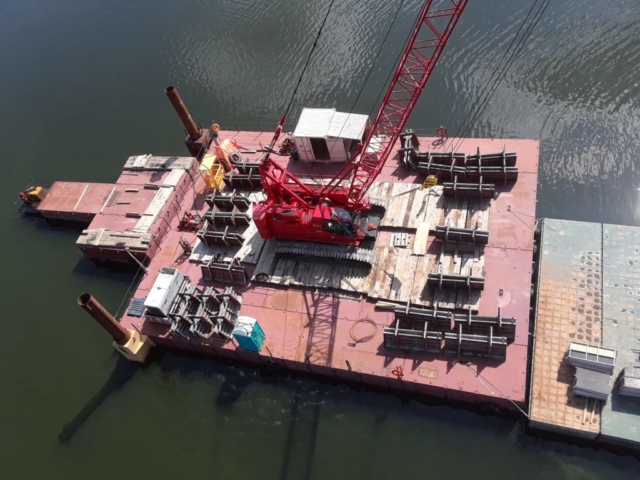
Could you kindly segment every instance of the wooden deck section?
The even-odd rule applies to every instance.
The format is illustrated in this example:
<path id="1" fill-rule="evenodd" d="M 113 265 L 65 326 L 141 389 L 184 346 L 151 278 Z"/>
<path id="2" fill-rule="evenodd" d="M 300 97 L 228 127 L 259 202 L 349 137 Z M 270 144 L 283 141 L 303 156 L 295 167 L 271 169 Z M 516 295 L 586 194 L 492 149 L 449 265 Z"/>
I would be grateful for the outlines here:
<path id="1" fill-rule="evenodd" d="M 488 225 L 490 201 L 486 199 L 459 199 L 443 196 L 441 185 L 423 190 L 419 184 L 411 183 L 379 182 L 374 184 L 367 198 L 385 208 L 386 212 L 381 222 L 374 250 L 375 260 L 372 268 L 345 263 L 341 264 L 314 259 L 296 259 L 276 254 L 277 239 L 266 242 L 269 247 L 263 250 L 256 261 L 255 255 L 242 256 L 244 248 L 235 247 L 241 260 L 250 263 L 257 263 L 256 272 L 271 272 L 265 284 L 338 290 L 360 294 L 376 300 L 386 300 L 452 309 L 478 310 L 480 292 L 461 289 L 435 289 L 427 286 L 428 275 L 432 273 L 484 276 L 483 246 L 471 246 L 463 251 L 445 248 L 443 243 L 429 236 L 429 232 L 438 225 L 466 228 L 478 228 L 482 225 Z M 394 232 L 401 232 L 407 238 L 405 247 L 393 245 Z M 201 246 L 195 250 L 200 254 Z M 257 251 L 250 247 L 252 253 Z"/>

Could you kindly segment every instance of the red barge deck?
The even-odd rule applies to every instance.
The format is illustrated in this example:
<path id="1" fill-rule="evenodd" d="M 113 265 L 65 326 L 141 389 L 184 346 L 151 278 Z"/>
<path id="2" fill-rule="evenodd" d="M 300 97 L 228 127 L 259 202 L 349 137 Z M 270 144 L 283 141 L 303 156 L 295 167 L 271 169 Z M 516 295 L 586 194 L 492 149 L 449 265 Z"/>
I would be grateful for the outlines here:
<path id="1" fill-rule="evenodd" d="M 431 221 L 457 221 L 463 224 L 474 215 L 489 233 L 489 240 L 480 256 L 445 253 L 431 232 L 423 256 L 403 264 L 399 261 L 413 256 L 411 247 L 418 228 L 406 228 L 413 210 L 405 199 L 403 223 L 396 218 L 388 228 L 380 226 L 379 241 L 385 244 L 376 253 L 375 271 L 354 288 L 331 282 L 331 274 L 325 284 L 316 277 L 303 286 L 291 276 L 273 275 L 265 282 L 248 281 L 247 286 L 234 286 L 243 296 L 240 314 L 257 319 L 267 338 L 259 354 L 242 350 L 235 342 L 200 338 L 196 335 L 185 338 L 170 331 L 168 326 L 125 313 L 120 320 L 122 326 L 148 336 L 160 347 L 297 371 L 465 402 L 495 404 L 507 409 L 525 405 L 531 296 L 539 142 L 530 140 L 467 139 L 457 151 L 466 153 L 511 151 L 517 153 L 518 181 L 503 184 L 496 182 L 496 196 L 486 202 L 486 208 L 476 207 L 475 211 L 454 199 L 447 204 L 428 203 L 432 209 L 439 208 L 443 212 L 434 214 L 426 205 L 415 215 L 431 216 Z M 515 335 L 507 345 L 505 361 L 471 357 L 392 350 L 384 347 L 384 328 L 394 324 L 394 314 L 387 303 L 408 304 L 466 313 L 471 309 L 479 316 L 515 318 Z M 186 274 L 195 287 L 221 286 L 204 279 L 197 252 L 199 242 L 196 232 L 179 231 L 178 224 L 185 212 L 203 215 L 210 209 L 204 198 L 207 192 L 203 178 L 188 176 L 195 179 L 194 186 L 183 187 L 170 206 L 178 209 L 170 214 L 162 213 L 163 232 L 157 239 L 157 251 L 147 251 L 150 262 L 133 298 L 146 298 L 162 267 L 173 267 Z M 425 272 L 459 271 L 470 260 L 470 270 L 478 267 L 485 281 L 483 293 L 474 300 L 451 297 L 417 284 L 424 281 Z M 388 160 L 377 181 L 401 185 L 395 190 L 416 200 L 423 178 L 401 166 L 396 157 Z M 218 137 L 232 139 L 247 152 L 259 149 L 270 141 L 271 133 L 221 131 Z M 269 247 L 259 237 L 251 245 L 243 247 L 246 261 L 241 263 L 250 279 Z M 331 174 L 335 166 L 287 161 L 289 168 L 301 177 Z M 400 254 L 393 252 L 389 237 L 395 232 L 407 233 L 410 243 Z M 183 239 L 196 249 L 190 258 L 178 244 Z M 420 138 L 424 150 L 436 139 Z M 128 182 L 129 173 L 125 170 L 117 185 Z M 376 308 L 376 303 L 387 299 L 386 309 Z M 371 340 L 354 344 L 354 339 L 372 336 Z M 388 187 L 389 209 L 395 200 Z M 243 153 L 249 162 L 259 154 Z M 99 197 L 93 206 L 103 205 L 105 200 Z M 364 322 L 360 319 L 370 319 L 378 328 Z M 222 257 L 235 254 L 227 252 L 222 247 Z M 400 380 L 393 370 L 404 373 Z M 93 221 L 103 222 L 98 214 Z M 453 138 L 441 150 L 454 143 Z M 213 143 L 209 153 L 216 153 Z"/>
<path id="2" fill-rule="evenodd" d="M 71 222 L 88 225 L 76 243 L 86 256 L 96 260 L 129 262 L 133 256 L 140 262 L 147 262 L 157 252 L 164 237 L 170 229 L 171 221 L 175 219 L 181 209 L 190 207 L 184 202 L 186 190 L 191 189 L 198 172 L 198 161 L 192 157 L 161 157 L 149 155 L 137 155 L 128 159 L 120 176 L 114 184 L 57 181 L 52 185 L 43 201 L 37 206 L 37 211 L 45 218 L 51 221 Z"/>

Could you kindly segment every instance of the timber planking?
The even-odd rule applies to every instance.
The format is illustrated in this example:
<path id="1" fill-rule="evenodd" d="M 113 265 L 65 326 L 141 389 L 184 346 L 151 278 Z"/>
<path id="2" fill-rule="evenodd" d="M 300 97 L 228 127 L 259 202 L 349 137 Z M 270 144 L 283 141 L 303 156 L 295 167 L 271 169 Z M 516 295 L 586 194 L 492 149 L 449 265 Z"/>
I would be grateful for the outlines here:
<path id="1" fill-rule="evenodd" d="M 371 267 L 348 262 L 328 262 L 321 259 L 291 258 L 276 254 L 275 240 L 265 241 L 260 238 L 252 222 L 245 230 L 246 242 L 236 251 L 245 263 L 256 263 L 256 273 L 269 273 L 267 283 L 291 287 L 337 290 L 363 294 L 373 299 L 394 301 L 450 309 L 478 310 L 481 292 L 451 289 L 437 289 L 427 285 L 428 274 L 436 273 L 483 276 L 484 260 L 481 247 L 462 250 L 447 250 L 445 245 L 429 236 L 431 229 L 438 225 L 448 224 L 452 227 L 465 228 L 487 225 L 490 201 L 486 199 L 444 197 L 441 185 L 423 189 L 419 184 L 384 182 L 375 182 L 367 195 L 370 201 L 386 208 L 374 249 L 374 261 Z"/>

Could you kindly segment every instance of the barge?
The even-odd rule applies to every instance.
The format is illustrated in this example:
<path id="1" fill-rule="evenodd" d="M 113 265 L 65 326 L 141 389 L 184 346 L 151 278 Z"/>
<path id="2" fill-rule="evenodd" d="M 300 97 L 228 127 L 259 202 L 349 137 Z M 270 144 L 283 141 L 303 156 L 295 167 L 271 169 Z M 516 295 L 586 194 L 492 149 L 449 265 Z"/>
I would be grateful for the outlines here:
<path id="1" fill-rule="evenodd" d="M 278 240 L 262 240 L 252 224 L 231 229 L 221 224 L 216 232 L 242 231 L 243 242 L 239 245 L 207 242 L 207 232 L 214 228 L 210 213 L 219 194 L 207 196 L 203 179 L 186 191 L 183 206 L 196 209 L 180 212 L 148 268 L 132 300 L 148 298 L 163 267 L 175 268 L 200 290 L 230 284 L 243 297 L 239 314 L 256 319 L 267 337 L 259 352 L 249 352 L 222 338 L 208 339 L 153 321 L 130 310 L 119 320 L 124 326 L 150 338 L 159 346 L 280 367 L 447 398 L 499 404 L 505 408 L 524 407 L 534 234 L 538 147 L 537 141 L 504 140 L 476 140 L 469 142 L 467 152 L 518 151 L 519 181 L 496 186 L 497 199 L 444 196 L 442 186 L 422 189 L 423 180 L 392 162 L 384 169 L 375 188 L 388 201 L 373 250 L 375 259 L 371 268 L 345 262 L 310 260 L 291 253 L 278 253 Z M 482 226 L 489 234 L 487 245 L 440 240 L 434 234 L 440 225 L 461 228 Z M 231 139 L 246 151 L 256 150 L 269 141 L 268 134 L 222 131 L 219 137 Z M 484 281 L 483 290 L 429 284 L 429 277 L 442 275 L 463 279 L 478 278 Z M 207 220 L 198 231 L 179 231 L 179 218 L 186 212 Z M 333 167 L 319 164 L 292 164 L 300 176 L 327 173 Z M 250 199 L 249 211 L 255 204 L 255 191 L 232 185 L 236 197 Z M 242 272 L 234 282 L 230 273 L 224 278 L 226 268 Z M 420 324 L 420 338 L 412 338 L 413 324 Z M 188 254 L 178 244 L 186 241 L 193 249 Z M 397 237 L 405 237 L 404 243 L 394 244 Z M 475 365 L 464 364 L 466 355 Z M 250 164 L 253 154 L 243 154 Z M 224 283 L 213 281 L 216 273 Z M 424 145 L 436 139 L 422 139 Z"/>
<path id="2" fill-rule="evenodd" d="M 213 140 L 199 157 L 130 156 L 115 184 L 55 182 L 37 208 L 47 220 L 90 221 L 75 243 L 91 260 L 129 262 L 143 269 L 141 280 L 118 322 L 145 354 L 149 345 L 342 379 L 405 392 L 515 410 L 526 407 L 527 369 L 536 220 L 535 215 L 539 144 L 536 140 L 467 139 L 453 154 L 449 149 L 458 139 L 419 138 L 409 132 L 394 147 L 396 155 L 386 163 L 368 195 L 383 210 L 371 250 L 372 264 L 307 257 L 279 249 L 280 239 L 262 239 L 253 221 L 252 208 L 265 198 L 256 175 L 262 148 L 272 139 L 269 133 L 221 130 L 216 126 L 207 133 Z M 489 183 L 491 195 L 454 188 L 455 177 L 441 172 L 438 185 L 425 186 L 425 179 L 436 171 L 506 163 L 512 164 Z M 321 182 L 340 168 L 340 164 L 309 162 L 282 155 L 275 160 L 306 182 Z M 185 304 L 184 312 L 154 311 L 146 300 L 161 288 L 168 271 L 179 276 L 188 293 L 174 293 L 169 302 Z M 232 334 L 240 318 L 255 319 L 265 338 L 255 352 L 244 348 Z M 224 157 L 234 168 L 225 173 L 217 188 L 211 188 L 210 159 Z M 237 311 L 221 314 L 215 309 L 232 289 Z M 145 357 L 115 341 L 116 348 L 136 361 Z M 412 171 L 403 166 L 403 155 L 413 155 L 418 169 Z M 208 302 L 216 305 L 208 314 L 197 309 Z M 85 308 L 96 301 L 85 296 L 78 300 Z M 296 139 L 289 136 L 276 146 L 276 150 Z"/>
<path id="3" fill-rule="evenodd" d="M 48 220 L 84 224 L 76 245 L 92 261 L 129 262 L 142 273 L 135 290 L 127 292 L 126 309 L 116 320 L 86 293 L 77 300 L 113 337 L 115 349 L 133 361 L 144 361 L 151 347 L 162 348 L 385 389 L 401 394 L 523 413 L 533 431 L 637 451 L 640 444 L 640 401 L 619 393 L 622 372 L 638 364 L 636 332 L 640 325 L 636 313 L 640 228 L 535 218 L 540 143 L 535 140 L 418 138 L 409 132 L 394 147 L 396 154 L 385 164 L 369 195 L 385 210 L 377 226 L 372 265 L 305 258 L 292 252 L 278 252 L 278 239 L 262 240 L 252 220 L 252 207 L 265 198 L 255 172 L 260 152 L 272 137 L 268 133 L 218 129 L 217 124 L 204 135 L 210 139 L 196 157 L 135 155 L 128 158 L 116 183 L 55 182 L 45 195 L 41 189 L 34 210 Z M 618 349 L 615 367 L 609 378 L 610 399 L 604 401 L 574 394 L 576 369 L 566 361 L 571 341 Z M 450 178 L 440 173 L 439 184 L 428 186 L 425 179 L 434 172 L 474 165 L 484 157 L 491 163 L 498 157 L 511 164 L 500 182 L 494 179 L 492 197 L 445 194 L 445 185 L 452 190 Z M 275 160 L 307 182 L 317 182 L 339 169 L 339 164 L 296 161 L 285 155 Z M 155 290 L 163 290 L 167 275 L 180 276 L 182 292 L 173 293 L 165 315 L 144 305 Z M 415 155 L 417 170 L 408 170 L 402 163 L 405 155 Z M 227 173 L 216 158 L 224 155 L 233 166 Z M 288 135 L 275 149 L 296 141 Z M 187 310 L 170 312 L 181 301 Z M 450 145 L 460 145 L 452 155 Z"/>
<path id="4" fill-rule="evenodd" d="M 535 218 L 540 143 L 534 139 L 451 139 L 441 127 L 436 137 L 420 137 L 403 127 L 467 1 L 452 0 L 453 7 L 435 11 L 427 0 L 376 119 L 329 109 L 304 109 L 294 132 L 283 134 L 286 113 L 273 133 L 226 130 L 215 124 L 204 130 L 192 119 L 174 87 L 164 90 L 186 129 L 188 157 L 137 154 L 128 158 L 115 184 L 55 182 L 48 191 L 36 186 L 20 194 L 25 210 L 51 220 L 85 224 L 76 244 L 93 261 L 133 263 L 142 273 L 134 291 L 127 294 L 125 311 L 116 319 L 86 292 L 77 301 L 112 337 L 114 347 L 128 359 L 144 363 L 151 348 L 158 347 L 371 386 L 424 398 L 431 397 L 523 413 L 533 429 L 636 450 L 640 444 L 640 373 L 638 351 L 637 281 L 640 274 L 640 229 Z M 417 38 L 421 30 L 429 30 L 430 39 Z"/>

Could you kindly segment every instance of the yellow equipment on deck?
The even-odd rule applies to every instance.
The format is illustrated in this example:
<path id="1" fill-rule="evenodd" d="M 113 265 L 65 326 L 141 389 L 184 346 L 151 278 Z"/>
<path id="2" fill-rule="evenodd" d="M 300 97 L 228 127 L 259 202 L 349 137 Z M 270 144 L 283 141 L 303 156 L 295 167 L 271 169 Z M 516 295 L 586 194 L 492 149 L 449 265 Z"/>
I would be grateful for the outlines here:
<path id="1" fill-rule="evenodd" d="M 38 206 L 41 201 L 43 201 L 47 194 L 47 191 L 41 186 L 28 187 L 25 191 L 24 191 L 19 194 L 20 198 L 24 204 L 34 208 Z"/>
<path id="2" fill-rule="evenodd" d="M 199 168 L 199 171 L 204 180 L 209 190 L 220 190 L 223 185 L 223 180 L 225 173 L 223 166 L 218 160 L 217 155 L 207 154 L 203 158 Z"/>
<path id="3" fill-rule="evenodd" d="M 437 185 L 438 183 L 438 178 L 434 175 L 428 175 L 422 185 L 421 189 L 431 188 L 432 187 Z"/>

